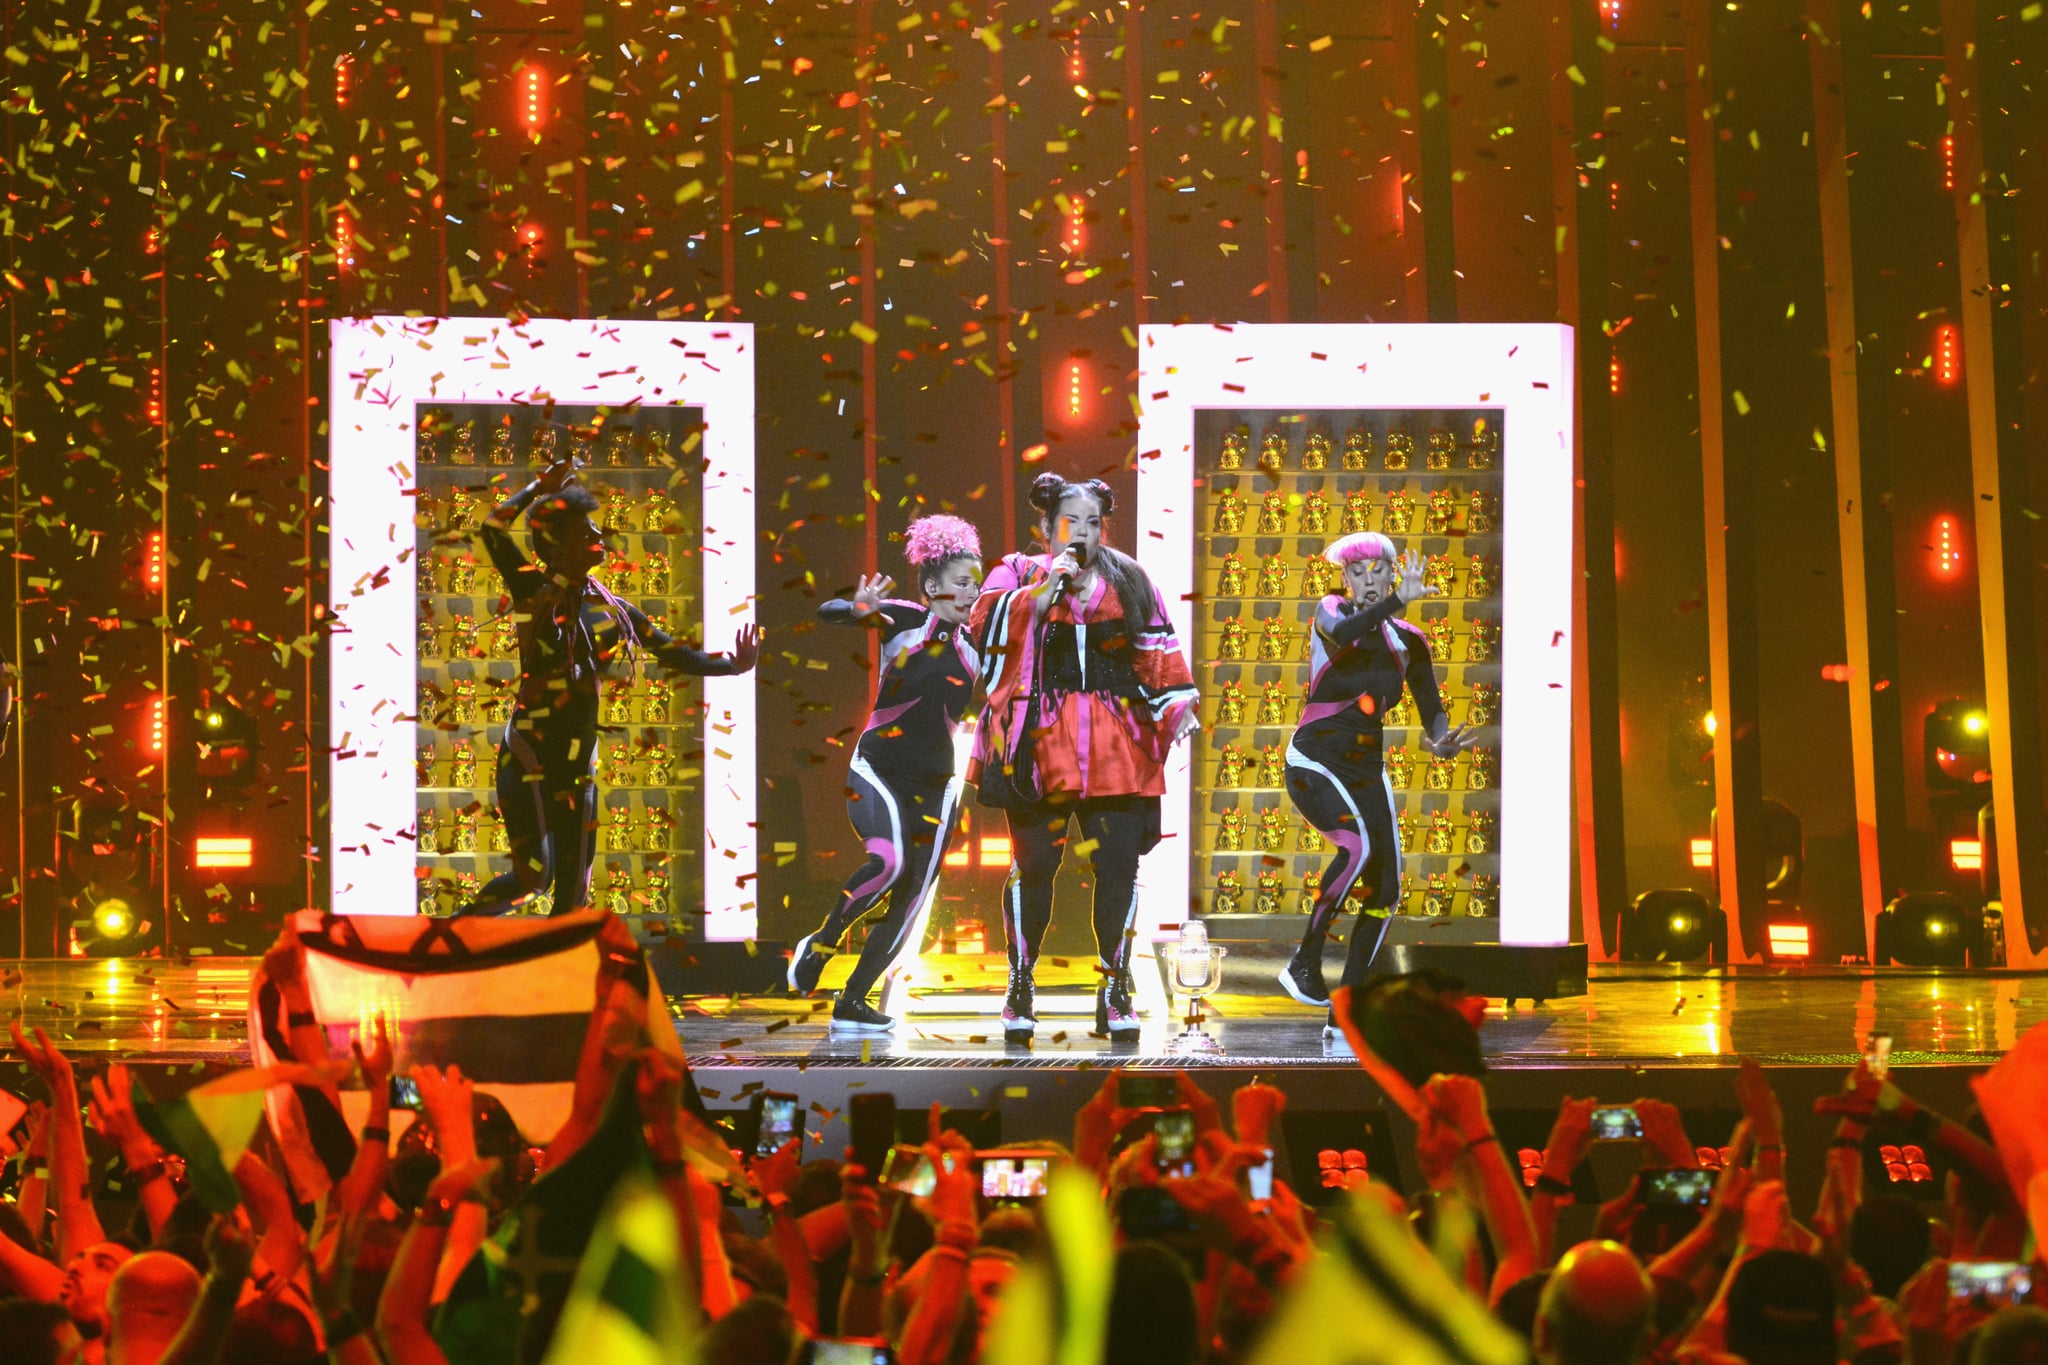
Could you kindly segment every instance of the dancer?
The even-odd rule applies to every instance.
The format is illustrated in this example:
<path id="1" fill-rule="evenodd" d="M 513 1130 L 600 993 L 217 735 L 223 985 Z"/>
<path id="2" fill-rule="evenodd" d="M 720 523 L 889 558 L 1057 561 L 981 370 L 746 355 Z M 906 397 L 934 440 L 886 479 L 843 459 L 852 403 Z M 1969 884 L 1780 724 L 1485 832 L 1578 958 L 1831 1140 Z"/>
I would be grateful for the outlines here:
<path id="1" fill-rule="evenodd" d="M 1159 842 L 1164 760 L 1172 744 L 1198 728 L 1197 693 L 1162 598 L 1139 563 L 1106 544 L 1105 523 L 1114 510 L 1112 490 L 1099 479 L 1076 484 L 1048 472 L 1035 480 L 1030 493 L 1045 554 L 1010 554 L 990 573 L 973 614 L 988 702 L 971 773 L 981 803 L 1006 808 L 1014 859 L 1004 894 L 1010 980 L 1002 1017 L 1006 1041 L 1029 1043 L 1035 1029 L 1034 969 L 1051 916 L 1055 876 L 1063 858 L 1071 821 L 1078 818 L 1095 876 L 1093 923 L 1100 962 L 1096 1026 L 1114 1041 L 1134 1041 L 1139 1031 L 1128 972 L 1139 857 Z"/>
<path id="2" fill-rule="evenodd" d="M 630 666 L 642 651 L 673 673 L 728 675 L 750 671 L 758 658 L 758 630 L 751 624 L 740 627 L 731 654 L 707 653 L 673 640 L 642 613 L 589 575 L 607 554 L 606 536 L 590 518 L 602 506 L 597 495 L 576 480 L 576 462 L 563 459 L 503 502 L 484 523 L 477 534 L 506 584 L 517 632 L 521 670 L 512 715 L 501 742 L 496 778 L 497 804 L 509 838 L 512 868 L 494 877 L 459 914 L 496 915 L 551 885 L 556 916 L 586 906 L 595 844 L 596 795 L 592 771 L 597 740 L 601 678 L 623 659 Z M 525 512 L 538 565 L 528 560 L 508 533 Z"/>
<path id="3" fill-rule="evenodd" d="M 886 575 L 863 576 L 851 601 L 832 600 L 818 610 L 822 621 L 866 626 L 881 631 L 882 675 L 871 716 L 852 757 L 847 785 L 849 818 L 869 852 L 822 926 L 796 943 L 787 973 L 791 990 L 806 994 L 815 990 L 826 959 L 855 925 L 887 896 L 890 907 L 873 929 L 832 1011 L 830 1032 L 887 1032 L 895 1021 L 866 1002 L 871 988 L 920 928 L 948 844 L 957 829 L 961 780 L 955 773 L 953 735 L 978 693 L 979 659 L 964 629 L 981 583 L 980 544 L 974 526 L 955 516 L 920 517 L 907 530 L 905 552 L 927 604 L 887 599 L 894 582 Z"/>
<path id="4" fill-rule="evenodd" d="M 1301 945 L 1279 978 L 1283 989 L 1299 1002 L 1324 1009 L 1331 1003 L 1322 968 L 1322 950 L 1331 921 L 1354 884 L 1361 885 L 1364 906 L 1392 910 L 1400 895 L 1402 861 L 1391 788 L 1383 767 L 1383 716 L 1399 702 L 1405 682 L 1422 722 L 1425 749 L 1437 757 L 1451 757 L 1473 746 L 1479 737 L 1464 726 L 1450 728 L 1423 631 L 1399 617 L 1407 604 L 1427 594 L 1421 557 L 1413 551 L 1402 557 L 1390 538 L 1362 531 L 1328 545 L 1324 558 L 1342 567 L 1347 595 L 1325 596 L 1316 612 L 1308 699 L 1286 754 L 1287 790 L 1297 809 L 1338 850 L 1323 873 Z M 1372 931 L 1361 919 L 1351 938 L 1342 983 L 1353 986 L 1363 979 L 1378 949 L 1387 919 Z M 1326 1036 L 1334 1036 L 1334 1016 L 1325 1025 Z"/>

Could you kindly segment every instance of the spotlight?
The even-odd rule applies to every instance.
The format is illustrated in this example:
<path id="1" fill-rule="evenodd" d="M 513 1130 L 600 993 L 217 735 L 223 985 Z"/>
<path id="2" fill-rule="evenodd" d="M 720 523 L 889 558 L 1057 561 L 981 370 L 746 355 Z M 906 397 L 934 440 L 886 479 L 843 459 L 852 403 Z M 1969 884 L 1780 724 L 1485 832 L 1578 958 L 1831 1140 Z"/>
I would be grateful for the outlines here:
<path id="1" fill-rule="evenodd" d="M 73 957 L 116 958 L 141 955 L 149 951 L 146 940 L 152 925 L 144 916 L 150 903 L 149 893 L 135 883 L 113 885 L 112 889 L 89 886 L 72 901 L 76 914 L 70 926 L 70 952 Z"/>
<path id="2" fill-rule="evenodd" d="M 92 925 L 98 937 L 104 941 L 118 941 L 126 939 L 137 929 L 138 920 L 134 908 L 122 894 L 114 894 L 100 901 L 92 909 Z"/>
<path id="3" fill-rule="evenodd" d="M 1956 699 L 1940 702 L 1928 712 L 1923 725 L 1923 760 L 1927 784 L 1938 792 L 1971 790 L 1990 780 L 1989 721 L 1982 704 Z"/>
<path id="4" fill-rule="evenodd" d="M 1625 961 L 1650 962 L 1694 962 L 1707 960 L 1711 955 L 1725 962 L 1726 916 L 1699 892 L 1685 889 L 1647 890 L 1636 897 L 1621 918 L 1618 955 Z"/>
<path id="5" fill-rule="evenodd" d="M 1971 910 L 1955 897 L 1945 892 L 1915 892 L 1899 896 L 1879 914 L 1876 925 L 1876 957 L 1879 965 L 1889 962 L 1905 965 L 1933 967 L 1961 967 L 1983 951 L 1983 915 Z"/>

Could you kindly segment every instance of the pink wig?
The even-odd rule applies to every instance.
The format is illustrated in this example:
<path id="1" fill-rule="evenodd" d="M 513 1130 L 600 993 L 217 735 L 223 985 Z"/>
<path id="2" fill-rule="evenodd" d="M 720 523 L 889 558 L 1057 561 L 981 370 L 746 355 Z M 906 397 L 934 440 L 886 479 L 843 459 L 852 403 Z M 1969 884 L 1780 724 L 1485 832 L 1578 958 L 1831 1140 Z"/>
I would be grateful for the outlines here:
<path id="1" fill-rule="evenodd" d="M 1399 552 L 1393 541 L 1383 534 L 1372 532 L 1358 532 L 1343 537 L 1326 547 L 1323 557 L 1331 563 L 1344 566 L 1363 560 L 1381 560 L 1391 564 L 1396 561 Z"/>
<path id="2" fill-rule="evenodd" d="M 952 515 L 936 514 L 923 517 L 911 523 L 905 534 L 905 555 L 914 569 L 936 568 L 954 559 L 970 556 L 979 559 L 981 550 L 978 533 L 971 523 Z"/>

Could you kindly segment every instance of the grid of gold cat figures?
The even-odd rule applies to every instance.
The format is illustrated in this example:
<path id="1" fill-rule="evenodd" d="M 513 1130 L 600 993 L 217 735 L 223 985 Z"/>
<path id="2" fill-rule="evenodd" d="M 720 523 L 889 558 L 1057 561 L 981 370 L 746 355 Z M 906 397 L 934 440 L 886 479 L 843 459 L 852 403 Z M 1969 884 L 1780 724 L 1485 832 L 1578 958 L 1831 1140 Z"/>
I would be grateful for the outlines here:
<path id="1" fill-rule="evenodd" d="M 472 534 L 507 492 L 570 447 L 574 414 L 558 408 L 551 422 L 527 409 L 423 409 L 418 447 L 418 660 L 420 735 L 417 757 L 419 912 L 444 915 L 470 902 L 508 857 L 510 843 L 495 800 L 496 749 L 515 702 L 519 671 L 517 642 L 502 579 Z M 678 680 L 623 670 L 603 683 L 596 774 L 600 809 L 592 904 L 621 913 L 677 914 L 679 892 L 695 874 L 701 818 L 701 706 Z M 582 479 L 601 499 L 595 519 L 612 537 L 613 552 L 595 577 L 673 634 L 689 635 L 698 599 L 698 493 L 676 474 L 676 455 L 692 443 L 681 423 L 643 429 L 609 425 L 587 448 Z M 524 901 L 517 912 L 544 916 L 552 909 L 549 892 Z M 522 525 L 513 536 L 531 553 Z"/>
<path id="2" fill-rule="evenodd" d="M 1481 729 L 1479 746 L 1454 760 L 1434 759 L 1416 743 L 1414 702 L 1407 696 L 1389 713 L 1386 764 L 1404 856 L 1402 913 L 1439 917 L 1494 914 L 1497 906 L 1499 816 L 1501 440 L 1497 412 L 1324 412 L 1306 413 L 1207 413 L 1198 420 L 1197 438 L 1205 505 L 1198 535 L 1198 581 L 1204 596 L 1197 645 L 1206 709 L 1196 755 L 1197 863 L 1200 901 L 1208 914 L 1307 914 L 1332 849 L 1296 812 L 1284 791 L 1284 750 L 1305 702 L 1314 608 L 1324 594 L 1342 591 L 1341 571 L 1320 557 L 1329 542 L 1354 531 L 1377 530 L 1422 553 L 1433 595 L 1406 612 L 1427 633 L 1451 720 Z"/>

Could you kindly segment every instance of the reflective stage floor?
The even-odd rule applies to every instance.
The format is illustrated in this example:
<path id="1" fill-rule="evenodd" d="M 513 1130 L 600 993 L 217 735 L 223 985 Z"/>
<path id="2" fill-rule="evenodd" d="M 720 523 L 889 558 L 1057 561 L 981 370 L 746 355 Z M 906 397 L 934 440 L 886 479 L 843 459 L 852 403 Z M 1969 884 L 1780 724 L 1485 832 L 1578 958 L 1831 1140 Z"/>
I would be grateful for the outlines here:
<path id="1" fill-rule="evenodd" d="M 1492 1010 L 1482 1036 L 1490 1064 L 1498 1069 L 1715 1067 L 1750 1056 L 1773 1065 L 1847 1067 L 1872 1029 L 1891 1033 L 1898 1067 L 1984 1065 L 2004 1051 L 2027 1026 L 2048 1017 L 2048 975 L 1818 968 L 1692 971 L 1633 965 L 1593 968 L 1586 995 Z M 827 1035 L 828 998 L 700 997 L 670 1001 L 686 1048 L 698 1065 L 908 1065 L 974 1062 L 1045 1067 L 1165 1061 L 1179 1018 L 1153 1017 L 1137 1047 L 1111 1047 L 1083 1011 L 1086 983 L 1078 963 L 1065 974 L 1047 969 L 1040 997 L 1072 1002 L 1071 1015 L 1044 1009 L 1036 1048 L 1005 1048 L 996 1019 L 1002 980 L 993 973 L 968 1013 L 905 1013 L 894 1035 L 846 1038 Z M 0 963 L 0 1009 L 45 1029 L 68 1050 L 153 1062 L 240 1061 L 246 1057 L 247 982 L 255 959 L 215 958 L 184 963 L 126 960 Z M 1193 1062 L 1238 1067 L 1349 1066 L 1348 1057 L 1329 1055 L 1322 1036 L 1323 1015 L 1279 996 L 1222 993 L 1206 1001 L 1206 1029 L 1223 1047 L 1222 1055 Z"/>
<path id="2" fill-rule="evenodd" d="M 1785 1109 L 1794 1179 L 1817 1183 L 1827 1135 L 1811 1112 L 1813 1099 L 1838 1088 L 1872 1029 L 1892 1034 L 1894 1074 L 1916 1098 L 1954 1115 L 1971 1104 L 1968 1080 L 2048 1014 L 2048 975 L 1769 969 L 1697 972 L 1636 966 L 1595 968 L 1586 995 L 1494 1010 L 1482 1030 L 1495 1120 L 1511 1143 L 1540 1145 L 1560 1095 L 1593 1095 L 1615 1104 L 1653 1096 L 1682 1106 L 1695 1141 L 1721 1143 L 1734 1122 L 1733 1069 L 1746 1056 L 1765 1063 Z M 1404 1145 L 1388 1142 L 1384 1099 L 1341 1044 L 1323 1041 L 1323 1015 L 1274 995 L 1220 994 L 1209 1001 L 1207 1028 L 1224 1052 L 1183 1062 L 1167 1048 L 1180 1023 L 1158 1011 L 1137 1046 L 1115 1047 L 1091 1034 L 1083 963 L 1044 973 L 1040 995 L 1076 1008 L 1068 1017 L 1043 1010 L 1036 1048 L 1005 1048 L 996 1021 L 1001 977 L 984 966 L 988 988 L 948 1007 L 976 1013 L 905 1015 L 894 1036 L 831 1038 L 826 999 L 695 997 L 670 1002 L 708 1106 L 736 1110 L 758 1089 L 797 1093 L 811 1117 L 811 1150 L 835 1153 L 848 1139 L 842 1118 L 850 1093 L 889 1091 L 903 1113 L 935 1104 L 974 1115 L 988 1134 L 1065 1137 L 1076 1109 L 1100 1088 L 1108 1067 L 1187 1067 L 1197 1084 L 1220 1100 L 1255 1073 L 1288 1091 L 1290 1129 L 1313 1148 L 1319 1131 L 1378 1133 L 1391 1161 L 1405 1168 Z M 0 965 L 0 1007 L 41 1027 L 85 1064 L 118 1058 L 150 1068 L 157 1097 L 246 1059 L 247 983 L 254 959 L 191 962 L 23 962 Z M 24 1065 L 0 1063 L 0 1086 L 26 1084 Z"/>

